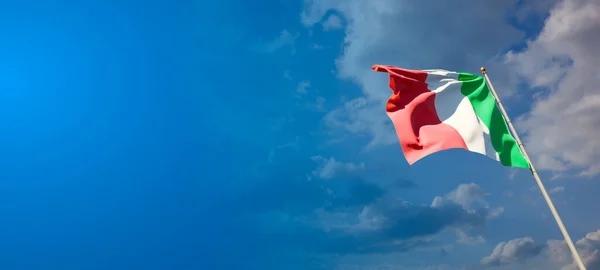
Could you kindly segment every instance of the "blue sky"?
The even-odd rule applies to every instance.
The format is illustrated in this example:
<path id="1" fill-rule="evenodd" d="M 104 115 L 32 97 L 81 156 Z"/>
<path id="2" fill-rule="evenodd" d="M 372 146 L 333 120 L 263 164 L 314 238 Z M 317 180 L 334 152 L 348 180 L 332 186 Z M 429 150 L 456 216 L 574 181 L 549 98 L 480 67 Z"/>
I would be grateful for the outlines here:
<path id="1" fill-rule="evenodd" d="M 404 159 L 383 104 L 389 94 L 387 78 L 370 70 L 372 64 L 388 64 L 417 69 L 436 68 L 475 72 L 485 64 L 537 165 L 557 206 L 590 269 L 600 269 L 600 216 L 596 216 L 600 147 L 597 139 L 600 102 L 593 86 L 600 82 L 593 68 L 600 64 L 595 48 L 600 47 L 600 5 L 592 0 L 478 2 L 462 0 L 455 3 L 365 0 L 274 0 L 254 1 L 229 0 L 218 2 L 194 1 L 0 1 L 0 150 L 0 268 L 5 269 L 358 269 L 572 269 L 562 237 L 528 171 L 506 168 L 483 156 L 454 149 L 431 156 L 409 167 Z"/>

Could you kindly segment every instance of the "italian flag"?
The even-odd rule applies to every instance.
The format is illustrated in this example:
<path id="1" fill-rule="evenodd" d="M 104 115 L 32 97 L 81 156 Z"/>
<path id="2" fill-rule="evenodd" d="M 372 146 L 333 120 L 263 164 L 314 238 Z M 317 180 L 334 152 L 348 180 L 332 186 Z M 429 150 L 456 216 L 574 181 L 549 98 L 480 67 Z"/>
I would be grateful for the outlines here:
<path id="1" fill-rule="evenodd" d="M 484 77 L 466 73 L 441 70 L 409 70 L 392 66 L 374 65 L 372 70 L 380 72 L 387 72 L 390 77 L 390 88 L 394 91 L 387 103 L 386 108 L 387 113 L 393 123 L 406 159 L 411 165 L 422 158 L 433 153 L 447 149 L 460 148 L 485 155 L 498 161 L 507 166 L 529 168 L 529 164 L 521 152 L 514 138 L 510 133 L 505 120 L 496 105 L 496 100 L 489 90 Z"/>

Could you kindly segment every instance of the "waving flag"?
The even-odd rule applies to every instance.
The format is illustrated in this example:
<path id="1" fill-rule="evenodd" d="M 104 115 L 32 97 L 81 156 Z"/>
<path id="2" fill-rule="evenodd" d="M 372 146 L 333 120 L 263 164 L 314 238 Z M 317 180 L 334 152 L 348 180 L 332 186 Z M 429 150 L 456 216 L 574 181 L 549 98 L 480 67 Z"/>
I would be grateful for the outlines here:
<path id="1" fill-rule="evenodd" d="M 461 148 L 488 156 L 497 160 L 506 166 L 529 168 L 561 231 L 579 269 L 587 270 L 538 173 L 530 162 L 525 150 L 510 120 L 503 106 L 499 101 L 485 69 L 481 67 L 482 77 L 467 73 L 442 70 L 409 70 L 392 66 L 374 65 L 372 70 L 389 73 L 390 79 L 390 88 L 394 91 L 387 103 L 386 110 L 394 125 L 405 156 L 410 165 L 430 154 L 447 149 Z"/>
<path id="2" fill-rule="evenodd" d="M 519 148 L 514 138 L 510 133 L 505 120 L 496 105 L 496 100 L 489 90 L 484 77 L 466 73 L 441 70 L 409 70 L 392 66 L 374 65 L 372 70 L 389 73 L 390 79 L 390 88 L 394 91 L 387 103 L 386 110 L 395 127 L 401 146 L 407 161 L 411 165 L 420 159 L 430 154 L 447 149 L 460 148 L 485 155 L 499 161 L 506 166 L 529 168 L 529 164 Z"/>

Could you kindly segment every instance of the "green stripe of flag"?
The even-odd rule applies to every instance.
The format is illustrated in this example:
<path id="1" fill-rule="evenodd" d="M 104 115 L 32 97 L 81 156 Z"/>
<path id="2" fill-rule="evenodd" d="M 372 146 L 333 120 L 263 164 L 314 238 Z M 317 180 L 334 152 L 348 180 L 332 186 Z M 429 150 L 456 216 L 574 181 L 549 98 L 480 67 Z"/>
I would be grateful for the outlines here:
<path id="1" fill-rule="evenodd" d="M 463 82 L 461 90 L 462 94 L 466 96 L 470 101 L 477 115 L 486 126 L 490 133 L 491 142 L 496 152 L 498 153 L 501 164 L 513 167 L 530 168 L 529 164 L 521 152 L 514 138 L 510 133 L 506 122 L 496 105 L 495 99 L 491 93 L 483 77 L 467 73 L 459 73 L 458 80 Z"/>

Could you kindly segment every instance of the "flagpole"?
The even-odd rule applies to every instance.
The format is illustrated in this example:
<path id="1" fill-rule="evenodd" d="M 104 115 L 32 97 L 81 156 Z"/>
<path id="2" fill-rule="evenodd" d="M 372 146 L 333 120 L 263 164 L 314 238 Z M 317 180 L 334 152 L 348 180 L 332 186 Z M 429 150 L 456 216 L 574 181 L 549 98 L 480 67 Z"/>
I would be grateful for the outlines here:
<path id="1" fill-rule="evenodd" d="M 544 198 L 562 233 L 575 261 L 581 270 L 587 270 L 572 240 L 555 207 L 538 173 L 532 163 L 515 129 L 502 104 L 488 76 L 485 68 L 481 67 L 481 71 L 489 87 L 490 91 L 494 97 L 502 114 L 520 149 L 529 164 L 531 173 L 536 181 L 538 186 L 541 191 Z"/>

